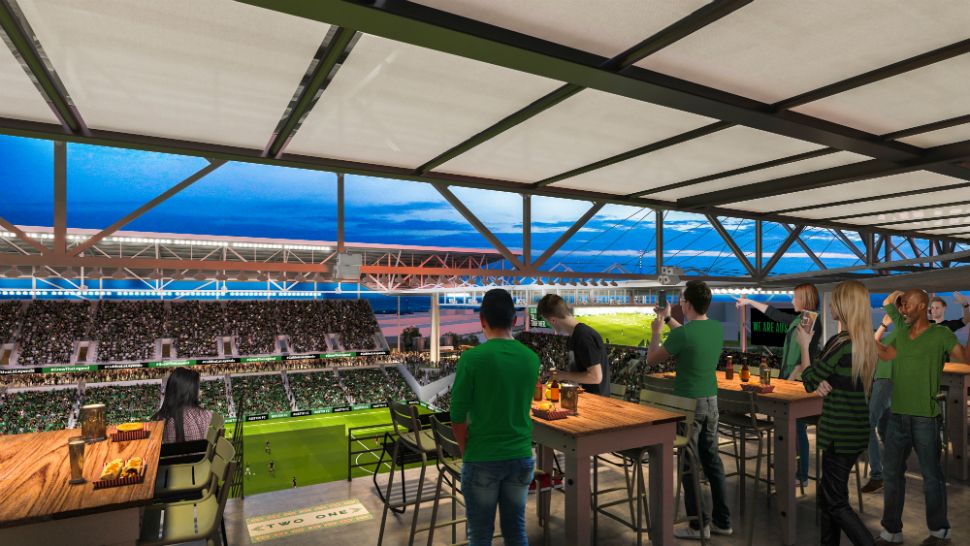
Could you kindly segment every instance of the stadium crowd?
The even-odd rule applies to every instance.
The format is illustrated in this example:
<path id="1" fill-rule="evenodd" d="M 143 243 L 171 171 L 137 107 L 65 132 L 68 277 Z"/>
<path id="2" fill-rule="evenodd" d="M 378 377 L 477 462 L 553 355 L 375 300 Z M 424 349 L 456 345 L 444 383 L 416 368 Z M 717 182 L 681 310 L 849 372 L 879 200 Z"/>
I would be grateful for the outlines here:
<path id="1" fill-rule="evenodd" d="M 30 304 L 25 311 L 19 335 L 20 347 L 18 363 L 27 366 L 52 363 L 70 363 L 75 340 L 84 339 L 87 335 L 91 320 L 92 307 L 88 302 L 36 301 Z"/>
<path id="2" fill-rule="evenodd" d="M 164 307 L 162 302 L 134 301 L 120 301 L 105 305 L 98 305 L 94 325 L 93 336 L 98 342 L 97 351 L 99 361 L 110 362 L 143 361 L 151 359 L 154 355 L 154 341 L 164 329 Z"/>
<path id="3" fill-rule="evenodd" d="M 320 408 L 344 406 L 348 404 L 347 398 L 340 384 L 340 380 L 336 374 L 328 371 L 313 373 L 297 373 L 287 374 L 289 385 L 298 409 L 316 409 Z"/>
<path id="4" fill-rule="evenodd" d="M 281 375 L 277 373 L 271 374 L 237 376 L 231 377 L 231 389 L 237 413 L 241 411 L 247 414 L 271 413 L 289 411 L 293 409 L 290 403 Z"/>
<path id="5" fill-rule="evenodd" d="M 30 302 L 20 313 L 21 302 L 0 302 L 0 343 L 12 338 L 20 342 L 19 365 L 70 364 L 75 341 L 89 339 L 98 340 L 98 360 L 102 362 L 123 362 L 155 359 L 155 341 L 160 338 L 172 338 L 175 351 L 174 358 L 212 357 L 218 354 L 217 338 L 231 336 L 236 338 L 238 355 L 263 355 L 276 353 L 276 337 L 283 334 L 289 337 L 291 353 L 309 353 L 331 349 L 368 350 L 378 348 L 379 327 L 367 300 L 340 300 L 308 301 L 235 301 L 229 302 L 179 301 L 166 302 L 144 301 L 103 301 L 92 304 L 87 302 L 41 301 Z M 327 334 L 336 334 L 343 347 L 332 347 Z"/>
<path id="6" fill-rule="evenodd" d="M 77 389 L 73 388 L 7 392 L 0 397 L 0 434 L 19 434 L 23 433 L 64 429 L 68 426 L 70 417 L 74 411 L 77 397 Z"/>
<path id="7" fill-rule="evenodd" d="M 89 386 L 84 392 L 82 404 L 103 403 L 106 407 L 106 418 L 108 423 L 113 424 L 122 423 L 130 421 L 148 421 L 159 407 L 161 402 L 161 384 L 156 382 L 148 383 L 121 385 L 97 385 Z"/>
<path id="8" fill-rule="evenodd" d="M 230 415 L 230 411 L 226 391 L 226 384 L 223 378 L 215 379 L 204 379 L 200 381 L 200 400 L 203 408 L 226 417 Z"/>

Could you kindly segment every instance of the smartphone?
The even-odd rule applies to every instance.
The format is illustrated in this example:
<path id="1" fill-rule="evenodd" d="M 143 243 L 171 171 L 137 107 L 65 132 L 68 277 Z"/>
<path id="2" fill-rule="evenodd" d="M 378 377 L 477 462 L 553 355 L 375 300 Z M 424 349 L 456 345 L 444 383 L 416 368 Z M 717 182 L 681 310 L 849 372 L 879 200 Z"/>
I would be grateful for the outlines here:
<path id="1" fill-rule="evenodd" d="M 659 309 L 666 309 L 667 305 L 666 290 L 660 290 L 658 294 L 658 302 L 656 307 Z"/>

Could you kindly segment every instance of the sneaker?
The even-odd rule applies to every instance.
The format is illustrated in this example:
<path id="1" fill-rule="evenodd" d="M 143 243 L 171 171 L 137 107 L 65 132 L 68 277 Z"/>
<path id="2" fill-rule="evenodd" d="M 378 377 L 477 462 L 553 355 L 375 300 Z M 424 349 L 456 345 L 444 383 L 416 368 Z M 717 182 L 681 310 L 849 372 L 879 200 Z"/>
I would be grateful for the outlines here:
<path id="1" fill-rule="evenodd" d="M 891 546 L 901 544 L 903 543 L 902 537 L 901 533 L 895 535 L 889 534 L 884 531 L 878 535 L 874 536 L 874 542 L 875 546 Z"/>
<path id="2" fill-rule="evenodd" d="M 873 493 L 878 491 L 882 489 L 883 485 L 883 481 L 879 479 L 870 479 L 868 483 L 862 487 L 861 491 L 864 493 Z"/>
<path id="3" fill-rule="evenodd" d="M 710 525 L 704 525 L 703 531 L 700 529 L 695 529 L 688 525 L 684 527 L 674 529 L 674 537 L 682 539 L 689 539 L 700 540 L 702 537 L 709 540 L 711 532 Z"/>
<path id="4" fill-rule="evenodd" d="M 941 538 L 931 535 L 921 542 L 921 546 L 947 546 L 951 544 L 951 538 Z"/>
<path id="5" fill-rule="evenodd" d="M 733 528 L 730 527 L 722 528 L 717 525 L 712 523 L 710 526 L 710 533 L 716 535 L 729 536 L 733 534 Z"/>

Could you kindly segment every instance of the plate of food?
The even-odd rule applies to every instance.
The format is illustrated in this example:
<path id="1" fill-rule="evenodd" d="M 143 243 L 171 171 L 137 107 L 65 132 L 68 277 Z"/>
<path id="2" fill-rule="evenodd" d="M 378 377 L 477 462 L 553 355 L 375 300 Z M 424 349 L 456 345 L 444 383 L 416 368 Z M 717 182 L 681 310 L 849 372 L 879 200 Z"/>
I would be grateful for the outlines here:
<path id="1" fill-rule="evenodd" d="M 105 464 L 98 480 L 93 483 L 96 490 L 105 488 L 136 484 L 144 482 L 146 466 L 142 457 L 135 456 L 128 459 L 116 458 Z"/>

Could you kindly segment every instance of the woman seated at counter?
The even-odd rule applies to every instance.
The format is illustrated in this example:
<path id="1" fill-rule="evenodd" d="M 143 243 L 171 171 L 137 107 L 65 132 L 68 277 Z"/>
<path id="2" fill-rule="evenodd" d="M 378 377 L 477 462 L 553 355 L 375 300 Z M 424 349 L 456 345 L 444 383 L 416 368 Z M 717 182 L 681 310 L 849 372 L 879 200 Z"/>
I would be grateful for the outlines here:
<path id="1" fill-rule="evenodd" d="M 204 440 L 212 417 L 212 413 L 202 408 L 200 401 L 200 373 L 180 366 L 172 372 L 167 381 L 164 398 L 160 409 L 154 414 L 153 420 L 165 420 L 164 443 Z"/>

